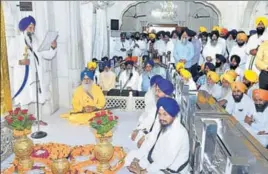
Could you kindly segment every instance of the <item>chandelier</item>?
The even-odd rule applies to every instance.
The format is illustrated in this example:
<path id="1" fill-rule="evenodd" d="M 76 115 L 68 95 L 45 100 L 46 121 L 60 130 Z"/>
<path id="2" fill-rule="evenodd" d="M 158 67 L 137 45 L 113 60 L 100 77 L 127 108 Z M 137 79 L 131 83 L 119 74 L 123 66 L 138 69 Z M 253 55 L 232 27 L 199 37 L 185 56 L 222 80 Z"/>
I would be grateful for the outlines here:
<path id="1" fill-rule="evenodd" d="M 176 5 L 171 1 L 163 1 L 165 2 L 160 2 L 161 9 L 160 7 L 160 9 L 152 10 L 151 14 L 152 16 L 165 19 L 166 18 L 174 18 L 176 17 L 176 13 L 177 5 Z"/>

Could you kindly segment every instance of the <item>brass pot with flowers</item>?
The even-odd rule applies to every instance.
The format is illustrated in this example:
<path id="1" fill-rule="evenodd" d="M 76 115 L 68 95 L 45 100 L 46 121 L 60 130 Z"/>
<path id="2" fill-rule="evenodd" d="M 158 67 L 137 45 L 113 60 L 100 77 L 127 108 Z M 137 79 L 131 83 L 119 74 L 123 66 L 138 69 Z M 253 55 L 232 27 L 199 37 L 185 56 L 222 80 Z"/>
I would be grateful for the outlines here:
<path id="1" fill-rule="evenodd" d="M 111 143 L 110 141 L 112 137 L 112 131 L 118 122 L 118 117 L 113 115 L 113 113 L 107 110 L 103 110 L 95 113 L 95 117 L 90 120 L 90 127 L 94 129 L 94 133 L 97 140 L 97 143 L 94 149 L 94 154 L 96 159 L 98 160 L 99 164 L 97 167 L 97 171 L 101 173 L 103 173 L 111 167 L 109 162 L 112 158 L 114 154 L 114 148 Z"/>
<path id="2" fill-rule="evenodd" d="M 32 153 L 34 145 L 32 140 L 26 136 L 31 133 L 31 129 L 35 118 L 32 114 L 29 114 L 27 109 L 22 110 L 19 108 L 14 109 L 16 110 L 9 111 L 9 115 L 5 117 L 6 122 L 13 131 L 13 135 L 15 139 L 15 141 L 13 145 L 13 150 L 17 159 L 19 160 L 19 164 L 20 168 L 24 170 L 28 170 L 32 169 L 33 164 L 33 160 L 30 157 Z"/>

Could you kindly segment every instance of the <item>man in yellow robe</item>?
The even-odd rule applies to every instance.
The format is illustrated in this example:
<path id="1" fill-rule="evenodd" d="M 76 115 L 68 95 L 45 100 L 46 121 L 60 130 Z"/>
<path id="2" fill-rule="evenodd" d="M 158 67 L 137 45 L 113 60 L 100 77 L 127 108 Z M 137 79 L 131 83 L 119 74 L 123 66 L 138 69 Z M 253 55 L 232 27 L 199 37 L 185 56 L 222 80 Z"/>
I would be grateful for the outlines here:
<path id="1" fill-rule="evenodd" d="M 72 103 L 73 109 L 70 113 L 61 115 L 62 118 L 66 118 L 67 119 L 72 123 L 81 125 L 88 124 L 88 120 L 89 120 L 95 116 L 94 111 L 95 111 L 104 107 L 106 103 L 104 95 L 102 91 L 99 86 L 98 86 L 93 82 L 94 76 L 94 72 L 87 69 L 85 69 L 81 74 L 81 78 L 82 84 L 75 89 L 73 96 Z"/>

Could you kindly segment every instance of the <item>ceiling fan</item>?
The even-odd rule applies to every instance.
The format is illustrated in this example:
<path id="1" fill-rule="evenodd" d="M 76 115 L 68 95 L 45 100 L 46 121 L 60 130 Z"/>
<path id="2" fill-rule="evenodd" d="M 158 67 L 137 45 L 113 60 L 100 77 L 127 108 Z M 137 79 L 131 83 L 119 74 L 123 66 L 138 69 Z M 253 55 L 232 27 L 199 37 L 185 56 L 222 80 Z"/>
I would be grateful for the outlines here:
<path id="1" fill-rule="evenodd" d="M 198 19 L 201 18 L 209 18 L 211 16 L 200 16 L 197 14 L 192 17 Z"/>
<path id="2" fill-rule="evenodd" d="M 145 15 L 137 15 L 137 5 L 139 4 L 135 5 L 135 14 L 132 16 L 124 16 L 127 17 L 131 17 L 136 19 L 142 17 L 146 17 L 148 15 L 143 14 Z"/>

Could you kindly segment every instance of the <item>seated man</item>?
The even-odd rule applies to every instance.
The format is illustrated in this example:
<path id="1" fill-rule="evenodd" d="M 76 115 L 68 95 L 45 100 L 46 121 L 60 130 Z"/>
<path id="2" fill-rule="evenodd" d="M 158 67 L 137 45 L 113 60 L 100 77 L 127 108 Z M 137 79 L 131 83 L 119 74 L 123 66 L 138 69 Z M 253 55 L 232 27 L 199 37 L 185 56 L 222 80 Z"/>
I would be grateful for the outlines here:
<path id="1" fill-rule="evenodd" d="M 107 62 L 104 62 L 104 70 L 101 74 L 100 72 L 99 85 L 100 86 L 104 93 L 106 93 L 112 89 L 115 88 L 116 78 L 116 77 L 115 73 L 111 71 L 111 65 L 109 61 L 105 61 Z"/>
<path id="2" fill-rule="evenodd" d="M 259 78 L 257 73 L 254 71 L 250 70 L 246 70 L 244 73 L 243 82 L 247 87 L 248 88 L 247 93 L 247 94 L 251 99 L 252 97 L 252 91 L 255 89 L 259 89 L 258 78 Z"/>
<path id="3" fill-rule="evenodd" d="M 86 69 L 81 73 L 81 78 L 82 84 L 76 88 L 73 94 L 72 104 L 73 108 L 72 112 L 65 114 L 61 115 L 61 117 L 66 118 L 72 123 L 77 124 L 83 125 L 84 124 L 88 124 L 88 120 L 90 120 L 93 116 L 94 118 L 94 113 L 91 113 L 98 109 L 102 109 L 105 105 L 106 103 L 104 95 L 100 88 L 93 82 L 94 77 L 94 73 L 93 72 Z"/>
<path id="4" fill-rule="evenodd" d="M 134 70 L 133 66 L 134 62 L 129 60 L 128 61 L 127 60 L 125 64 L 126 66 L 126 70 L 123 71 L 120 75 L 119 79 L 119 83 L 121 83 L 121 85 L 122 89 L 133 90 L 138 90 L 138 85 L 139 75 L 137 71 L 135 70 Z"/>
<path id="5" fill-rule="evenodd" d="M 218 101 L 219 105 L 223 107 L 225 107 L 228 101 L 227 102 L 228 98 L 228 97 L 232 95 L 231 84 L 235 81 L 235 77 L 234 79 L 233 76 L 228 73 L 224 73 L 221 77 L 221 96 L 219 100 Z"/>
<path id="6" fill-rule="evenodd" d="M 150 80 L 154 74 L 153 75 L 152 68 L 154 66 L 154 62 L 151 60 L 149 60 L 144 63 L 145 67 L 144 69 L 146 70 L 140 75 L 139 80 L 139 85 L 138 90 L 141 91 L 147 92 L 150 86 Z"/>
<path id="7" fill-rule="evenodd" d="M 168 77 L 167 76 L 166 68 L 164 67 L 160 60 L 160 57 L 155 57 L 153 58 L 154 64 L 154 66 L 152 70 L 154 74 L 160 75 L 164 78 Z"/>
<path id="8" fill-rule="evenodd" d="M 251 127 L 248 129 L 251 134 L 258 139 L 261 144 L 265 147 L 268 148 L 268 104 L 268 90 L 259 89 L 255 89 L 254 91 L 253 89 L 253 99 L 255 104 L 256 112 L 253 116 L 254 116 L 254 120 L 252 120 L 249 116 L 246 120 L 245 118 L 245 122 Z"/>
<path id="9" fill-rule="evenodd" d="M 125 165 L 131 173 L 137 174 L 146 173 L 150 174 L 163 173 L 167 172 L 184 174 L 188 173 L 189 149 L 189 137 L 187 131 L 180 122 L 180 119 L 178 115 L 179 111 L 180 111 L 179 106 L 175 100 L 168 97 L 164 97 L 159 99 L 157 103 L 158 119 L 160 126 L 159 131 L 155 132 L 156 136 L 145 143 L 143 147 L 140 149 L 132 151 L 126 156 Z"/>
<path id="10" fill-rule="evenodd" d="M 198 82 L 196 82 L 198 90 L 202 85 L 203 85 L 207 83 L 207 73 L 210 71 L 215 71 L 215 66 L 211 63 L 207 62 L 203 65 L 201 65 L 201 69 L 199 73 L 199 75 L 197 75 L 197 79 L 196 81 Z"/>
<path id="11" fill-rule="evenodd" d="M 213 71 L 209 71 L 207 74 L 207 83 L 201 86 L 200 89 L 200 90 L 204 90 L 204 91 L 208 92 L 208 94 L 212 95 L 216 100 L 220 99 L 221 95 L 221 88 L 217 83 L 219 82 L 220 78 L 217 73 Z"/>
<path id="12" fill-rule="evenodd" d="M 181 76 L 184 83 L 184 85 L 188 85 L 189 86 L 189 90 L 197 90 L 196 84 L 193 79 L 192 76 L 192 75 L 189 71 L 185 69 L 181 69 L 180 72 L 180 76 Z"/>
<path id="13" fill-rule="evenodd" d="M 245 93 L 247 89 L 247 88 L 244 83 L 236 81 L 231 85 L 232 91 L 232 96 L 228 97 L 226 108 L 226 110 L 229 114 L 234 116 L 241 124 L 243 124 L 246 117 L 248 117 L 253 120 L 253 116 L 255 112 L 255 106 L 253 100 L 248 96 Z"/>
<path id="14" fill-rule="evenodd" d="M 156 105 L 152 106 L 151 105 L 151 110 L 142 122 L 138 127 L 138 129 L 133 132 L 132 136 L 132 140 L 137 142 L 137 145 L 139 149 L 143 143 L 148 137 L 148 136 L 155 126 L 156 124 L 156 128 L 159 125 L 157 121 L 157 110 Z M 164 97 L 171 97 L 172 93 L 173 95 L 174 88 L 173 84 L 168 80 L 164 79 L 159 79 L 159 81 L 157 81 L 155 91 L 155 95 L 156 99 L 155 102 L 161 98 Z M 133 135 L 134 133 L 134 137 Z"/>

